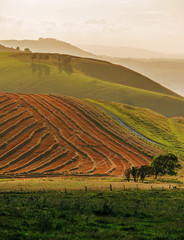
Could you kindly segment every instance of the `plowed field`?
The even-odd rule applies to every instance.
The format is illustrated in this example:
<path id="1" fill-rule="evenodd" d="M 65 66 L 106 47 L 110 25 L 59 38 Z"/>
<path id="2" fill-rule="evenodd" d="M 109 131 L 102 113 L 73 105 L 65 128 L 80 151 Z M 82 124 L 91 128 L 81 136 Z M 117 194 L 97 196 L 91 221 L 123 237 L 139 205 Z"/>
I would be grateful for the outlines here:
<path id="1" fill-rule="evenodd" d="M 128 167 L 148 164 L 151 160 L 151 156 L 159 153 L 159 150 L 123 130 L 106 114 L 88 104 L 84 101 L 71 97 L 65 96 L 22 94 L 0 94 L 0 176 L 29 176 L 70 175 L 106 175 L 121 176 Z"/>

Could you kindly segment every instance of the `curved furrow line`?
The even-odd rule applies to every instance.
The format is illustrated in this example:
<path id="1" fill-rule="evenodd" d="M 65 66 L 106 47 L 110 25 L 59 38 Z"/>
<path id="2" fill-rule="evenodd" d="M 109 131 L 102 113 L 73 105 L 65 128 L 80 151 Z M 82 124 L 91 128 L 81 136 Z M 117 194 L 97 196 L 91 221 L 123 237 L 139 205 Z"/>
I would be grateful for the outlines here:
<path id="1" fill-rule="evenodd" d="M 36 150 L 40 147 L 41 143 L 46 137 L 50 135 L 50 133 L 46 133 L 41 137 L 40 137 L 36 144 L 30 148 L 22 154 L 21 154 L 16 158 L 10 161 L 5 165 L 2 167 L 0 167 L 0 171 L 2 171 L 2 170 L 7 168 L 15 164 L 21 160 L 24 159 L 30 155 Z M 15 170 L 10 170 L 12 171 L 7 171 L 9 172 L 13 172 Z M 7 172 L 3 172 L 6 173 L 7 173 Z"/>
<path id="2" fill-rule="evenodd" d="M 6 141 L 0 145 L 0 150 L 5 148 L 11 143 L 15 140 L 17 140 L 20 136 L 28 131 L 38 124 L 38 123 L 39 122 L 35 121 L 29 125 L 18 132 Z M 20 143 L 20 140 L 19 141 Z"/>
<path id="3" fill-rule="evenodd" d="M 141 158 L 140 155 L 137 154 L 132 151 L 130 151 L 130 149 L 125 146 L 124 146 L 115 140 L 110 137 L 110 136 L 98 129 L 98 127 L 90 122 L 89 121 L 87 118 L 86 121 L 88 121 L 88 122 L 93 128 L 94 129 L 98 131 L 99 133 L 103 135 L 103 137 L 101 137 L 102 142 L 103 141 L 105 136 L 107 138 L 106 143 L 106 145 L 110 144 L 112 150 L 112 148 L 114 143 L 120 147 L 120 150 L 118 147 L 118 150 L 116 145 L 115 148 L 116 146 L 116 151 L 115 151 L 117 154 L 117 150 L 121 152 L 122 152 L 122 148 L 123 148 L 127 151 L 131 153 L 137 157 Z M 129 157 L 130 163 L 131 166 L 132 164 L 132 159 L 131 161 Z M 76 106 L 72 104 L 71 104 L 75 109 Z M 85 112 L 81 111 L 84 115 L 86 115 Z M 128 160 L 124 158 L 125 162 L 126 161 Z M 82 117 L 82 115 L 78 113 L 81 117 Z M 62 104 L 64 104 L 63 101 Z M 89 117 L 89 115 L 86 116 Z M 110 140 L 110 142 L 107 141 Z M 80 110 L 79 108 L 78 110 Z M 134 156 L 133 158 L 135 158 Z M 122 157 L 122 154 L 121 155 Z"/>
<path id="4" fill-rule="evenodd" d="M 117 153 L 117 151 L 114 151 L 112 150 L 112 147 L 111 147 L 111 151 L 113 151 L 115 154 L 119 155 L 122 159 L 124 159 L 125 162 L 127 162 L 127 159 L 122 156 L 122 154 L 120 155 L 119 153 Z M 132 166 L 132 163 L 131 163 L 132 161 L 130 161 L 130 158 L 128 158 L 129 159 L 129 166 Z M 91 128 L 96 130 L 95 127 L 93 126 L 93 128 Z M 90 130 L 90 132 L 94 132 Z M 107 146 L 107 142 L 106 142 L 106 146 Z M 81 115 L 80 116 L 81 117 Z M 95 132 L 95 131 L 94 131 Z M 103 139 L 104 140 L 104 139 Z M 112 146 L 112 145 L 111 145 Z M 93 171 L 94 171 L 94 170 Z"/>
<path id="5" fill-rule="evenodd" d="M 2 155 L 0 157 L 0 161 L 1 165 L 0 166 L 2 166 L 2 161 L 6 159 L 16 152 L 31 141 L 35 136 L 38 133 L 44 130 L 45 129 L 44 127 L 40 127 L 30 134 L 30 136 L 21 142 L 13 148 L 10 150 L 6 152 Z"/>
<path id="6" fill-rule="evenodd" d="M 137 152 L 134 152 L 128 147 L 124 145 L 122 145 L 122 143 L 124 144 L 124 142 L 120 137 L 116 135 L 108 129 L 107 128 L 103 126 L 103 124 L 96 119 L 92 118 L 90 114 L 91 112 L 87 114 L 86 112 L 88 112 L 88 109 L 85 109 L 85 111 L 82 109 L 81 108 L 82 106 L 81 105 L 76 108 L 83 113 L 86 117 L 91 118 L 92 121 L 97 123 L 97 125 L 100 125 L 103 130 L 104 130 L 114 137 L 116 138 L 112 140 L 116 142 L 116 144 L 117 144 L 125 149 L 129 152 L 138 157 L 141 158 L 148 163 L 149 162 L 148 159 L 150 158 L 147 158 L 142 154 L 136 151 Z M 69 103 L 75 107 L 77 106 L 72 103 Z M 117 143 L 117 140 L 121 142 L 121 145 L 118 141 Z M 109 136 L 105 134 L 108 138 L 109 138 Z"/>
<path id="7" fill-rule="evenodd" d="M 18 108 L 16 107 L 7 112 L 1 115 L 0 114 L 0 118 L 2 118 L 12 113 L 13 112 L 18 110 Z"/>
<path id="8" fill-rule="evenodd" d="M 92 135 L 88 133 L 76 123 L 76 121 L 75 122 L 76 126 L 82 131 L 95 140 L 99 143 L 104 147 L 104 151 L 107 153 L 107 149 L 111 152 L 112 152 L 116 154 L 120 157 L 124 159 L 126 162 L 126 159 L 119 153 L 115 151 L 111 148 L 106 145 L 108 144 L 104 144 L 103 141 L 98 140 L 97 138 Z M 95 126 L 92 126 L 92 130 L 91 128 L 89 129 L 90 133 L 94 134 L 97 129 L 96 130 Z M 57 110 L 63 113 L 64 115 L 64 112 L 57 108 Z M 91 123 L 86 121 L 89 124 L 87 125 L 91 125 Z M 81 121 L 81 117 L 82 117 L 80 114 L 80 119 Z M 77 115 L 78 117 L 78 113 L 75 112 Z M 65 105 L 66 107 L 66 104 L 62 104 Z M 60 100 L 59 103 L 61 103 Z M 75 119 L 76 120 L 76 116 Z M 72 119 L 71 121 L 73 121 Z M 71 114 L 72 116 L 72 113 Z"/>
<path id="9" fill-rule="evenodd" d="M 92 157 L 96 164 L 96 162 L 98 162 L 98 158 L 100 157 L 96 156 L 95 156 L 97 152 L 97 154 L 104 157 L 109 163 L 112 169 L 112 165 L 114 169 L 115 167 L 111 161 L 100 151 L 95 148 L 83 139 L 78 135 L 77 138 L 79 140 L 84 144 L 83 148 L 86 148 L 87 146 L 88 151 L 87 151 L 90 156 Z M 53 114 L 55 116 L 60 120 L 62 121 L 62 123 L 67 125 L 68 127 L 68 124 L 60 117 L 52 111 L 52 110 L 48 107 L 52 105 L 48 105 L 46 101 L 43 101 L 43 99 L 39 97 L 39 99 L 40 99 L 39 104 L 46 108 L 47 109 L 49 109 L 49 112 Z M 46 102 L 46 103 L 42 104 L 40 102 L 41 101 Z M 71 126 L 70 130 L 73 130 L 74 128 L 74 127 L 72 128 Z M 32 97 L 35 99 L 37 96 Z M 44 104 L 47 104 L 47 106 L 47 107 L 44 105 Z M 78 142 L 75 144 L 79 144 Z M 71 140 L 74 141 L 76 140 Z M 97 160 L 96 159 L 97 157 Z"/>
<path id="10" fill-rule="evenodd" d="M 3 131 L 0 133 L 0 137 L 2 138 L 4 136 L 8 133 L 12 131 L 12 130 L 16 128 L 25 121 L 30 119 L 34 117 L 32 116 L 29 116 L 25 117 L 21 119 L 14 124 L 7 128 Z"/>
<path id="11" fill-rule="evenodd" d="M 7 97 L 6 94 L 0 93 L 0 99 L 4 97 Z"/>
<path id="12" fill-rule="evenodd" d="M 3 126 L 8 123 L 12 121 L 13 120 L 14 120 L 23 115 L 26 111 L 25 111 L 23 112 L 22 112 L 5 120 L 2 122 L 0 122 L 0 127 Z"/>
<path id="13" fill-rule="evenodd" d="M 10 171 L 12 172 L 17 172 L 21 170 L 26 168 L 26 167 L 30 166 L 35 163 L 39 161 L 43 158 L 51 154 L 53 150 L 57 149 L 58 145 L 58 143 L 54 143 L 54 144 L 50 146 L 47 150 L 41 153 L 37 156 L 32 159 L 25 164 L 23 164 L 19 167 L 18 167 L 13 170 Z M 24 171 L 26 171 L 25 169 Z"/>
<path id="14" fill-rule="evenodd" d="M 1 104 L 10 100 L 10 98 L 7 98 L 1 101 L 0 100 L 0 104 Z"/>
<path id="15" fill-rule="evenodd" d="M 67 162 L 74 157 L 76 152 L 72 152 L 69 150 L 64 151 L 66 152 L 61 152 L 61 153 L 56 155 L 53 159 L 51 159 L 52 162 L 46 166 L 45 166 L 40 169 L 36 171 L 37 173 L 46 172 L 50 172 L 55 173 L 51 170 L 54 169 L 59 166 L 60 166 L 65 163 Z"/>
<path id="16" fill-rule="evenodd" d="M 55 107 L 54 105 L 50 103 L 50 101 L 49 102 L 48 104 L 53 107 L 53 108 L 59 112 L 65 117 L 66 117 L 65 122 L 67 118 L 68 121 L 71 121 L 73 125 L 77 127 L 80 131 L 84 132 L 89 138 L 91 138 L 96 141 L 104 147 L 104 151 L 107 152 L 107 149 L 111 151 L 109 152 L 113 152 L 117 154 L 121 157 L 121 155 L 117 153 L 112 149 L 106 145 L 101 141 L 94 136 L 90 134 L 75 121 L 67 115 L 59 108 Z M 41 98 L 43 97 L 38 96 Z M 43 101 L 47 102 L 44 100 L 43 100 Z M 94 133 L 91 131 L 90 131 L 90 132 Z M 48 99 L 50 100 L 50 98 Z M 76 118 L 75 119 L 76 121 Z M 90 142 L 90 139 L 89 140 Z"/>
<path id="17" fill-rule="evenodd" d="M 79 158 L 78 154 L 76 154 L 72 159 L 64 163 L 59 166 L 58 166 L 55 168 L 49 170 L 43 171 L 46 172 L 58 172 L 58 170 L 60 170 L 65 167 L 77 161 Z"/>
<path id="18" fill-rule="evenodd" d="M 115 171 L 111 174 L 111 173 L 108 175 L 123 175 L 126 170 L 126 169 L 130 168 L 130 165 L 115 156 L 112 160 L 117 167 Z"/>
<path id="19" fill-rule="evenodd" d="M 40 112 L 40 110 L 39 110 L 33 106 L 24 99 L 28 96 L 24 96 L 23 99 L 28 105 L 42 117 L 42 119 L 45 119 L 48 124 L 53 128 L 54 128 L 54 129 L 61 140 L 78 152 L 82 154 L 83 156 L 87 157 L 88 160 L 94 164 L 95 164 L 94 160 L 89 156 L 88 155 L 88 154 L 77 147 L 71 142 L 66 139 L 63 135 L 60 129 L 57 127 L 55 125 L 51 120 Z"/>
<path id="20" fill-rule="evenodd" d="M 42 102 L 44 101 L 40 98 L 40 100 L 37 100 L 36 97 L 38 96 L 34 95 L 30 95 L 31 98 L 35 101 L 36 101 L 36 103 L 40 105 L 52 114 L 59 120 L 64 124 L 62 125 L 66 125 L 68 129 L 72 132 L 74 132 L 74 129 L 68 124 L 59 116 L 53 112 L 50 108 L 45 106 Z"/>
<path id="21" fill-rule="evenodd" d="M 60 153 L 55 156 L 50 157 L 50 159 L 48 162 L 48 158 L 40 163 L 39 162 L 40 166 L 38 166 L 28 171 L 28 173 L 37 172 L 37 171 L 47 167 L 56 162 L 59 160 L 60 160 L 66 156 L 67 156 L 67 155 L 69 152 L 69 150 L 65 150 L 67 151 Z"/>
<path id="22" fill-rule="evenodd" d="M 15 102 L 11 102 L 13 103 L 10 103 L 1 107 L 0 106 L 0 111 L 4 110 L 4 109 L 9 107 L 15 104 Z"/>

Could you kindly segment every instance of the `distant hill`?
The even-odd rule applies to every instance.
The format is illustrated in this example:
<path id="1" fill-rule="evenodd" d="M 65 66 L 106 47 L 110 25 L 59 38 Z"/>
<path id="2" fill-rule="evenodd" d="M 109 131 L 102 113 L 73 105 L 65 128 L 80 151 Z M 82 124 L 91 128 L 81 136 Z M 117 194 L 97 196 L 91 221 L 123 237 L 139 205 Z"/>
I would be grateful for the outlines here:
<path id="1" fill-rule="evenodd" d="M 0 52 L 20 52 L 20 51 L 11 47 L 12 48 L 6 47 L 0 44 Z"/>
<path id="2" fill-rule="evenodd" d="M 85 57 L 95 57 L 95 55 L 91 53 L 89 53 L 83 50 L 68 43 L 54 39 L 55 38 L 40 38 L 37 40 L 0 40 L 0 43 L 6 46 L 16 48 L 17 46 L 21 49 L 29 48 L 32 52 L 53 53 L 69 54 L 70 55 Z"/>
<path id="3" fill-rule="evenodd" d="M 35 54 L 27 53 L 6 53 L 0 52 L 0 91 L 3 92 L 28 93 L 39 93 L 62 94 L 68 95 L 80 98 L 100 99 L 128 104 L 135 106 L 150 108 L 154 111 L 162 114 L 166 116 L 184 116 L 184 98 L 178 96 L 174 93 L 149 79 L 139 74 L 121 66 L 98 60 L 75 57 L 67 55 L 51 54 L 43 54 L 39 53 Z"/>
<path id="4" fill-rule="evenodd" d="M 131 69 L 140 73 L 167 87 L 171 89 L 179 94 L 184 96 L 184 58 L 182 59 L 132 59 L 112 58 L 108 60 L 114 63 L 119 64 L 120 64 Z"/>
<path id="5" fill-rule="evenodd" d="M 78 44 L 78 46 L 82 49 L 86 51 L 93 52 L 94 54 L 112 57 L 129 58 L 167 58 L 168 56 L 166 54 L 154 51 L 144 49 L 127 47 L 110 46 L 92 45 L 82 44 Z"/>

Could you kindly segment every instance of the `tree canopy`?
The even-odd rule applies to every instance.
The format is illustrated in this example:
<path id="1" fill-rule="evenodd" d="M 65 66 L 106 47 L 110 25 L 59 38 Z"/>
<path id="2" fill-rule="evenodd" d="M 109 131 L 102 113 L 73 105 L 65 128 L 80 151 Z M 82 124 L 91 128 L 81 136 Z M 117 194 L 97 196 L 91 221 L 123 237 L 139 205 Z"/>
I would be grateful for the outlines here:
<path id="1" fill-rule="evenodd" d="M 165 174 L 171 175 L 175 175 L 177 174 L 177 170 L 181 168 L 181 165 L 178 160 L 178 157 L 171 153 L 167 153 L 169 154 L 161 154 L 156 157 L 154 157 L 153 161 L 151 163 L 151 167 L 153 168 L 153 172 L 155 176 L 155 180 L 159 174 L 162 175 L 167 175 Z"/>

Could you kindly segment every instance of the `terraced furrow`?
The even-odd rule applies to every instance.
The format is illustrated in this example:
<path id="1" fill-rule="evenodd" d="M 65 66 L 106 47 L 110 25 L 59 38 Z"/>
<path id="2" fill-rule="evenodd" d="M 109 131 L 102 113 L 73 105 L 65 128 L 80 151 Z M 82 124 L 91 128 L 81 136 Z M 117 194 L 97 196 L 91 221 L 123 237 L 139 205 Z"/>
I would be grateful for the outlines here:
<path id="1" fill-rule="evenodd" d="M 9 127 L 4 130 L 0 133 L 0 138 L 1 138 L 7 134 L 7 133 L 11 132 L 11 131 L 19 126 L 20 126 L 20 124 L 29 119 L 33 118 L 33 116 L 29 116 L 25 117 L 21 119 Z"/>
<path id="2" fill-rule="evenodd" d="M 8 168 L 9 167 L 15 164 L 21 160 L 26 158 L 30 155 L 36 150 L 40 147 L 41 142 L 48 136 L 49 136 L 49 133 L 45 133 L 42 137 L 41 136 L 35 145 L 34 145 L 26 151 L 18 156 L 18 157 L 10 161 L 2 167 L 0 167 L 0 171 L 1 171 Z M 14 172 L 15 169 L 11 170 L 8 172 Z"/>
<path id="3" fill-rule="evenodd" d="M 41 117 L 47 121 L 47 123 L 55 129 L 60 139 L 64 140 L 62 141 L 64 142 L 71 147 L 76 150 L 76 151 L 80 153 L 84 156 L 88 158 L 88 159 L 94 163 L 94 161 L 89 157 L 87 153 L 83 151 L 76 146 L 70 141 L 69 141 L 64 137 L 62 132 L 61 132 L 60 128 L 57 127 L 49 118 L 51 117 L 50 114 L 49 114 L 45 112 L 46 115 L 44 115 L 37 109 L 31 105 L 29 104 L 31 108 L 35 110 Z M 37 104 L 37 102 L 34 103 Z M 48 116 L 48 117 L 46 116 L 47 114 Z M 46 110 L 48 110 L 47 108 Z"/>
<path id="4" fill-rule="evenodd" d="M 22 112 L 18 114 L 5 120 L 2 122 L 0 122 L 0 127 L 3 126 L 8 123 L 11 122 L 11 121 L 16 119 L 23 115 L 25 112 Z"/>
<path id="5" fill-rule="evenodd" d="M 79 158 L 80 157 L 76 154 L 72 159 L 55 168 L 45 171 L 46 172 L 51 172 L 49 171 L 56 172 L 57 172 L 63 168 L 69 165 L 74 162 L 76 162 Z"/>
<path id="6" fill-rule="evenodd" d="M 45 168 L 58 161 L 59 160 L 60 160 L 66 156 L 67 156 L 67 155 L 69 152 L 69 150 L 65 150 L 67 151 L 60 153 L 59 151 L 59 154 L 55 154 L 55 155 L 49 158 L 49 157 L 45 159 L 40 163 L 39 164 L 40 166 L 35 167 L 28 171 L 28 173 L 37 172 L 37 171 Z"/>
<path id="7" fill-rule="evenodd" d="M 129 146 L 122 145 L 122 143 L 126 143 L 125 142 L 121 137 L 120 138 L 118 133 L 118 136 L 109 130 L 105 127 L 103 126 L 103 122 L 99 122 L 99 120 L 95 118 L 94 118 L 87 112 L 90 110 L 85 110 L 85 111 L 80 108 L 82 108 L 82 104 L 81 106 L 77 108 L 84 114 L 90 117 L 91 119 L 92 117 L 92 121 L 96 122 L 98 126 L 99 124 L 101 127 L 102 128 L 105 130 L 106 128 L 106 132 L 110 134 L 112 136 L 111 138 L 112 140 L 112 137 L 115 137 L 115 139 L 113 138 L 113 141 L 116 141 L 116 145 L 117 143 L 120 147 L 121 146 L 127 150 L 129 152 L 134 154 L 132 155 L 136 155 L 136 156 L 141 158 L 147 162 L 147 163 L 149 162 L 148 159 L 150 158 L 146 158 L 143 154 L 139 153 L 139 155 L 136 151 L 132 151 Z M 109 136 L 109 135 L 106 134 L 106 136 L 110 137 Z M 117 142 L 117 140 L 120 141 L 122 142 Z M 90 112 L 92 112 L 91 110 Z"/>
<path id="8" fill-rule="evenodd" d="M 92 144 L 97 145 L 95 144 L 102 145 L 104 148 L 104 152 L 107 153 L 109 149 L 110 152 L 114 150 L 112 149 L 106 145 L 101 141 L 91 134 L 90 134 L 86 131 L 87 127 L 88 126 L 86 126 L 85 130 L 84 128 L 83 129 L 80 125 L 79 126 L 80 122 L 81 121 L 77 121 L 76 115 L 75 117 L 75 121 L 72 120 L 72 118 L 68 117 L 69 116 L 65 114 L 64 111 L 63 111 L 59 108 L 54 106 L 53 103 L 51 104 L 52 97 L 50 101 L 50 98 L 49 97 L 48 101 L 48 105 L 51 107 L 52 107 L 60 113 L 61 113 L 61 115 L 65 118 L 62 118 L 66 121 L 64 122 L 68 121 L 72 122 L 73 126 L 79 130 L 80 131 L 86 134 L 86 135 L 89 139 L 88 138 L 88 142 L 91 142 L 91 139 L 95 141 L 96 142 L 91 143 L 92 146 Z M 40 96 L 38 97 L 44 100 L 43 101 L 47 102 L 46 101 Z M 81 114 L 80 116 L 80 120 L 81 120 Z M 71 115 L 73 115 L 72 112 Z M 120 153 L 119 156 L 121 156 Z"/>
<path id="9" fill-rule="evenodd" d="M 99 158 L 101 157 L 106 158 L 107 162 L 109 162 L 110 167 L 111 167 L 115 168 L 114 164 L 100 151 L 98 150 L 93 146 L 89 144 L 83 139 L 82 138 L 80 134 L 80 136 L 78 135 L 76 140 L 77 141 L 75 145 L 80 145 L 79 141 L 84 144 L 81 146 L 87 151 L 94 161 L 96 163 L 97 163 Z M 42 103 L 40 102 L 44 100 L 40 97 L 39 98 L 39 104 L 47 109 L 49 109 L 50 113 L 57 117 L 60 120 L 62 120 L 62 123 L 68 125 L 58 114 L 55 114 L 53 110 L 51 110 L 52 105 L 47 103 L 45 100 L 43 105 Z M 73 131 L 74 127 L 74 125 L 73 128 L 68 126 L 69 130 Z M 73 142 L 75 142 L 75 140 L 72 139 Z M 36 98 L 34 95 L 34 99 Z M 60 110 L 58 109 L 57 109 L 58 111 Z"/>
<path id="10" fill-rule="evenodd" d="M 2 155 L 0 157 L 0 161 L 1 165 L 0 166 L 2 166 L 2 161 L 8 158 L 13 154 L 19 150 L 24 146 L 30 142 L 35 136 L 38 133 L 44 130 L 46 128 L 40 127 L 42 128 L 39 128 L 32 132 L 29 137 L 24 140 L 13 148 L 8 151 L 7 151 Z"/>
<path id="11" fill-rule="evenodd" d="M 10 103 L 1 107 L 0 106 L 0 111 L 1 111 L 15 104 L 15 102 L 11 102 L 13 103 Z"/>
<path id="12" fill-rule="evenodd" d="M 36 156 L 26 163 L 27 164 L 22 163 L 20 167 L 14 168 L 15 169 L 10 171 L 13 172 L 17 172 L 23 169 L 24 169 L 24 171 L 28 170 L 24 168 L 26 168 L 30 166 L 32 167 L 30 168 L 34 167 L 32 165 L 35 163 L 39 162 L 42 159 L 46 157 L 52 153 L 53 151 L 53 150 L 57 149 L 58 145 L 58 143 L 56 142 L 50 146 L 46 151 L 42 152 Z"/>
<path id="13" fill-rule="evenodd" d="M 17 139 L 23 134 L 30 130 L 31 129 L 38 124 L 37 123 L 35 120 L 34 122 L 29 125 L 21 130 L 6 141 L 0 145 L 0 150 L 5 148 L 11 143 Z M 20 138 L 19 141 L 20 143 Z"/>
<path id="14" fill-rule="evenodd" d="M 1 104 L 10 100 L 10 98 L 7 98 L 1 101 L 0 100 L 0 104 Z"/>
<path id="15" fill-rule="evenodd" d="M 99 134 L 98 133 L 98 137 L 100 137 L 99 133 L 100 134 L 104 136 L 101 137 L 102 141 L 106 142 L 106 147 L 109 143 L 111 150 L 113 147 L 115 142 L 116 146 L 116 148 L 115 152 L 119 151 L 121 152 L 123 147 L 127 152 L 133 153 L 133 157 L 131 155 L 131 158 L 129 158 L 129 157 L 124 158 L 125 161 L 129 161 L 129 164 L 132 165 L 131 163 L 133 159 L 132 160 L 130 159 L 133 158 L 135 158 L 136 153 L 132 151 L 127 147 L 118 142 L 118 140 L 112 139 L 113 138 L 108 136 L 110 135 L 107 135 L 107 133 L 101 131 L 101 129 L 99 129 L 98 125 L 93 125 L 95 124 L 90 123 L 88 119 L 84 119 L 90 124 L 88 125 L 91 125 L 94 130 L 95 133 L 96 129 L 97 130 Z M 81 116 L 80 118 L 82 119 L 82 115 L 85 112 L 81 111 L 82 114 L 77 114 Z M 148 162 L 146 158 L 143 158 L 144 162 Z M 141 158 L 141 156 L 137 154 L 136 159 L 137 157 Z M 93 131 L 89 130 L 91 131 L 88 131 L 93 133 Z M 117 146 L 119 146 L 119 149 L 117 149 Z M 76 106 L 74 106 L 71 104 L 74 108 Z M 125 153 L 123 154 L 125 155 Z M 126 155 L 127 156 L 128 153 Z M 65 102 L 66 104 L 66 101 Z M 76 114 L 76 111 L 75 112 Z"/>
<path id="16" fill-rule="evenodd" d="M 83 118 L 81 114 L 80 115 L 80 121 L 77 121 L 76 115 L 75 118 L 76 121 L 75 122 L 76 127 L 83 132 L 88 136 L 94 140 L 97 141 L 98 145 L 100 144 L 101 146 L 101 152 L 102 150 L 102 146 L 104 147 L 104 151 L 107 155 L 108 150 L 110 151 L 108 152 L 113 152 L 118 155 L 120 156 L 118 157 L 122 157 L 119 153 L 115 152 L 112 148 L 108 147 L 107 144 L 104 144 L 103 141 L 101 141 L 95 137 L 96 135 L 95 136 L 91 135 L 97 130 L 96 127 L 97 126 L 92 125 L 88 120 L 87 122 L 85 118 L 85 122 L 84 124 L 82 123 L 84 127 L 85 124 L 85 129 L 89 131 L 91 134 L 88 134 L 86 130 L 85 132 L 84 128 L 81 128 L 77 122 L 81 123 L 82 118 Z M 75 111 L 74 111 L 77 116 L 79 115 L 79 113 Z M 70 111 L 71 108 L 66 105 L 66 104 L 62 104 L 68 107 Z M 93 127 L 89 129 L 89 128 L 88 124 L 89 125 Z M 73 114 L 75 113 L 71 112 L 71 116 L 73 116 Z M 62 115 L 65 115 L 63 111 L 62 110 Z M 57 110 L 61 112 L 61 110 L 57 108 Z M 88 142 L 91 141 L 89 138 Z M 74 122 L 72 119 L 70 120 Z M 88 125 L 86 125 L 86 121 L 87 123 Z M 61 103 L 60 100 L 59 103 Z M 92 143 L 95 144 L 97 143 Z"/>
<path id="17" fill-rule="evenodd" d="M 4 94 L 0 93 L 0 99 L 6 97 L 6 94 Z"/>
<path id="18" fill-rule="evenodd" d="M 129 159 L 131 158 L 126 157 L 126 158 L 126 162 L 128 158 Z M 126 156 L 127 156 L 127 155 L 126 154 Z M 139 164 L 138 163 L 138 165 L 139 165 Z"/>
<path id="19" fill-rule="evenodd" d="M 18 108 L 16 107 L 7 112 L 1 115 L 0 114 L 0 118 L 2 118 L 12 113 L 13 112 L 18 110 Z"/>
<path id="20" fill-rule="evenodd" d="M 126 169 L 132 166 L 138 166 L 147 164 L 151 159 L 142 152 L 144 144 L 147 147 L 146 143 L 140 141 L 124 131 L 118 125 L 114 125 L 113 121 L 102 112 L 96 109 L 84 101 L 72 97 L 62 96 L 55 96 L 19 94 L 10 94 L 0 95 L 0 135 L 1 139 L 0 148 L 0 174 L 8 174 L 12 176 L 35 176 L 40 174 L 46 175 L 87 175 L 91 176 L 99 175 L 122 176 Z M 128 143 L 133 143 L 134 140 L 137 148 L 139 145 L 139 149 L 134 148 Z"/>

